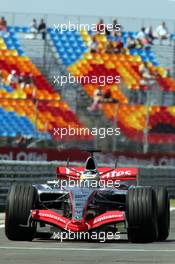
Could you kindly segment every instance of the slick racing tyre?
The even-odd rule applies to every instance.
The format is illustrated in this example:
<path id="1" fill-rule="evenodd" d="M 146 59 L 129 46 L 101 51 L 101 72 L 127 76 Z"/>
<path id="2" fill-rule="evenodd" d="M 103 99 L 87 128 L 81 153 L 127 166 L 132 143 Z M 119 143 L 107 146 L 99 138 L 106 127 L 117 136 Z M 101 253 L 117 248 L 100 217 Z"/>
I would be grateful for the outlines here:
<path id="1" fill-rule="evenodd" d="M 12 185 L 12 186 L 7 199 L 6 208 L 5 229 L 5 233 L 8 239 L 13 240 L 22 241 L 27 240 L 25 241 L 30 241 L 34 238 L 36 230 L 36 225 L 33 223 L 28 221 L 30 213 L 30 210 L 35 208 L 36 203 L 37 199 L 37 192 L 35 188 L 31 185 L 22 183 L 18 184 L 16 183 Z"/>
<path id="2" fill-rule="evenodd" d="M 157 216 L 157 209 L 156 196 L 154 190 L 150 187 L 137 187 L 135 188 L 130 188 L 128 191 L 126 199 L 126 216 L 128 224 L 128 239 L 130 242 L 137 243 L 146 243 L 156 241 L 158 235 Z"/>
<path id="3" fill-rule="evenodd" d="M 169 235 L 170 221 L 170 203 L 168 195 L 168 191 L 163 187 L 154 187 L 156 195 L 158 212 L 158 236 L 157 240 L 161 241 L 166 240 L 166 239 Z"/>

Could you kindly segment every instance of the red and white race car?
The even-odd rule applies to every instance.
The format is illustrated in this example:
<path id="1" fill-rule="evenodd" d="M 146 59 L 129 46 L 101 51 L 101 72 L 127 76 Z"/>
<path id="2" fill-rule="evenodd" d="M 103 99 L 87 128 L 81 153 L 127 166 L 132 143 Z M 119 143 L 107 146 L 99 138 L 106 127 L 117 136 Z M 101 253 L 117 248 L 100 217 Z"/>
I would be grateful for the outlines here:
<path id="1" fill-rule="evenodd" d="M 137 183 L 137 179 L 138 169 L 136 168 L 104 168 L 98 168 L 93 153 L 86 161 L 85 167 L 57 167 L 57 179 L 46 184 L 31 185 L 24 183 L 13 183 L 7 199 L 6 209 L 5 232 L 7 237 L 11 240 L 32 240 L 39 237 L 42 233 L 38 231 L 40 227 L 44 227 L 47 224 L 54 226 L 55 230 L 74 233 L 87 232 L 89 233 L 102 231 L 114 233 L 119 238 L 121 234 L 126 233 L 130 242 L 152 242 L 158 240 L 165 240 L 169 234 L 170 211 L 168 194 L 166 189 L 162 187 L 140 186 Z M 54 234 L 49 232 L 49 236 Z"/>

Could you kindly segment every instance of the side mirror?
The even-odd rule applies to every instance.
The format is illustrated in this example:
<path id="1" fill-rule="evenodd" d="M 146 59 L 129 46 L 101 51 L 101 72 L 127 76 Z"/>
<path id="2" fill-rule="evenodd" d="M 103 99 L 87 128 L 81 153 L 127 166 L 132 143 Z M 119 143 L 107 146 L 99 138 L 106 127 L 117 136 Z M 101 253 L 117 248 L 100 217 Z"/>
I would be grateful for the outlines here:
<path id="1" fill-rule="evenodd" d="M 66 167 L 69 168 L 69 158 L 67 159 L 67 163 Z"/>

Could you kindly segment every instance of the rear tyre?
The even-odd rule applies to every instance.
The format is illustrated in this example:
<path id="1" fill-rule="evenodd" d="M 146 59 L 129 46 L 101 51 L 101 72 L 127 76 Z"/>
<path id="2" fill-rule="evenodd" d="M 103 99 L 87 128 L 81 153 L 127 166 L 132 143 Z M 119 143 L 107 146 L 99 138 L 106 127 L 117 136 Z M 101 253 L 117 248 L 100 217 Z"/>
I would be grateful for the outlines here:
<path id="1" fill-rule="evenodd" d="M 168 195 L 168 191 L 163 187 L 156 187 L 155 190 L 157 202 L 158 212 L 158 236 L 157 240 L 161 241 L 166 240 L 166 239 L 169 235 L 170 221 L 170 203 Z"/>
<path id="2" fill-rule="evenodd" d="M 137 243 L 146 243 L 156 241 L 158 235 L 157 216 L 157 209 L 156 198 L 154 190 L 150 187 L 135 187 L 137 188 L 133 188 L 129 189 L 127 194 L 126 201 L 126 216 L 128 224 L 128 239 L 130 242 Z"/>
<path id="3" fill-rule="evenodd" d="M 7 199 L 6 208 L 5 229 L 5 233 L 8 239 L 13 240 L 22 241 L 27 240 L 25 241 L 30 241 L 34 238 L 36 230 L 36 226 L 35 223 L 28 223 L 29 216 L 30 214 L 30 210 L 34 209 L 36 206 L 37 196 L 37 192 L 35 188 L 31 185 L 29 184 L 22 184 L 24 183 L 16 184 L 16 183 L 12 185 L 12 186 Z M 26 226 L 21 226 L 24 225 Z"/>

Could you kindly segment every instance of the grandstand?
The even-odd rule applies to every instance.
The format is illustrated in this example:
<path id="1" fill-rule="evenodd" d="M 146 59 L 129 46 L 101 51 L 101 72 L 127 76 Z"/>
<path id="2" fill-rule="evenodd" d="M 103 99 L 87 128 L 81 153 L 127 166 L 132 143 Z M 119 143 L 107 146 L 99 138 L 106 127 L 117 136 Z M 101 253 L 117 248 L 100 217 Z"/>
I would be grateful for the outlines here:
<path id="1" fill-rule="evenodd" d="M 0 91 L 0 114 L 1 121 L 0 136 L 14 137 L 20 133 L 24 136 L 49 139 L 54 138 L 53 133 L 54 128 L 71 126 L 77 128 L 84 126 L 79 121 L 75 113 L 71 110 L 66 102 L 62 101 L 58 92 L 56 92 L 39 70 L 31 61 L 29 57 L 25 53 L 22 48 L 16 33 L 22 30 L 26 32 L 27 28 L 14 27 L 9 27 L 7 32 L 2 32 L 0 39 L 0 67 L 2 71 L 2 80 Z M 15 70 L 18 76 L 22 73 L 27 75 L 32 74 L 34 83 L 23 88 L 19 85 L 15 88 L 7 84 L 7 78 L 12 70 Z M 88 137 L 81 138 L 80 136 L 79 140 L 87 140 Z M 37 120 L 35 119 L 37 114 Z"/>
<path id="2" fill-rule="evenodd" d="M 117 37 L 112 37 L 108 38 L 104 35 L 97 36 L 101 51 L 96 53 L 89 52 L 86 45 L 92 39 L 91 32 L 83 31 L 79 33 L 77 31 L 73 32 L 68 31 L 63 34 L 52 29 L 49 29 L 50 36 L 60 57 L 67 68 L 73 75 L 78 76 L 86 75 L 91 76 L 92 74 L 99 75 L 110 75 L 114 76 L 119 75 L 122 77 L 122 82 L 126 90 L 133 91 L 144 90 L 145 87 L 141 87 L 140 84 L 141 76 L 138 70 L 139 66 L 144 62 L 149 62 L 149 68 L 153 74 L 156 70 L 159 74 L 156 80 L 156 89 L 163 93 L 164 91 L 169 92 L 173 92 L 175 89 L 175 81 L 170 77 L 165 77 L 165 68 L 159 64 L 155 54 L 154 53 L 151 48 L 147 49 L 126 49 L 126 54 L 107 54 L 103 52 L 104 44 L 112 38 L 112 41 L 117 42 Z M 112 84 L 112 96 L 120 101 L 120 106 L 117 113 L 118 125 L 122 128 L 122 132 L 129 138 L 136 141 L 143 141 L 144 135 L 144 131 L 146 124 L 147 106 L 143 105 L 131 105 L 128 101 L 129 97 L 126 97 L 120 86 Z M 162 106 L 161 102 L 158 103 L 149 107 L 149 132 L 148 141 L 153 144 L 170 143 L 174 142 L 175 122 L 174 116 L 175 110 L 175 106 Z M 115 117 L 114 105 L 108 104 L 103 104 L 103 113 L 112 121 Z M 88 84 L 84 84 L 84 89 L 91 98 L 94 91 L 99 85 Z M 122 40 L 125 48 L 128 35 L 135 36 L 137 32 L 122 32 Z M 155 100 L 155 91 L 153 91 L 153 96 Z"/>
<path id="3" fill-rule="evenodd" d="M 137 145 L 139 152 L 142 148 L 143 143 L 153 147 L 158 144 L 160 149 L 171 149 L 175 136 L 175 108 L 174 103 L 175 81 L 173 77 L 167 76 L 165 67 L 159 63 L 156 50 L 156 45 L 152 46 L 147 49 L 143 48 L 128 49 L 126 44 L 128 36 L 136 37 L 136 31 L 126 31 L 122 32 L 122 42 L 125 52 L 109 54 L 105 52 L 105 46 L 110 40 L 114 43 L 118 41 L 118 37 L 102 35 L 97 35 L 96 40 L 98 44 L 98 52 L 92 52 L 89 45 L 93 40 L 93 35 L 91 31 L 82 30 L 80 31 L 74 30 L 61 32 L 51 27 L 47 29 L 47 40 L 24 39 L 25 36 L 31 33 L 29 27 L 23 26 L 14 26 L 10 25 L 7 32 L 1 32 L 0 39 L 0 68 L 2 72 L 3 81 L 0 86 L 0 119 L 1 123 L 0 132 L 0 136 L 13 138 L 20 134 L 37 139 L 43 139 L 51 141 L 61 140 L 53 135 L 53 129 L 71 126 L 72 128 L 91 127 L 95 124 L 99 126 L 112 126 L 121 128 L 121 135 L 116 142 L 109 139 L 106 146 L 109 148 L 115 143 L 114 149 L 119 148 L 127 150 Z M 107 87 L 111 88 L 113 98 L 119 102 L 118 106 L 112 103 L 102 103 L 102 109 L 97 113 L 89 113 L 86 109 L 93 99 L 94 92 L 100 84 L 84 83 L 73 85 L 67 85 L 67 89 L 63 90 L 63 88 L 51 83 L 50 74 L 61 73 L 65 75 L 69 73 L 76 77 L 87 76 L 90 78 L 94 75 L 114 76 L 121 75 L 121 84 L 114 83 L 110 84 L 106 83 L 101 89 L 103 90 Z M 27 75 L 32 74 L 33 78 L 33 83 L 23 88 L 19 86 L 15 87 L 10 86 L 7 81 L 8 76 L 13 69 L 19 75 L 23 73 Z M 143 62 L 147 62 L 150 70 L 151 74 L 156 75 L 156 82 L 153 86 L 149 87 L 140 84 L 142 77 L 139 71 L 139 67 Z M 35 49 L 37 40 L 44 47 L 42 56 L 44 60 L 42 67 L 37 58 L 37 50 L 30 57 L 29 47 Z M 92 141 L 92 137 L 86 136 L 65 137 L 65 140 L 85 141 L 89 140 Z M 48 54 L 52 55 L 49 62 L 51 65 L 53 59 L 53 66 L 49 68 L 48 63 Z M 171 35 L 171 41 L 174 41 L 174 35 Z M 74 108 L 71 101 L 74 101 Z"/>

